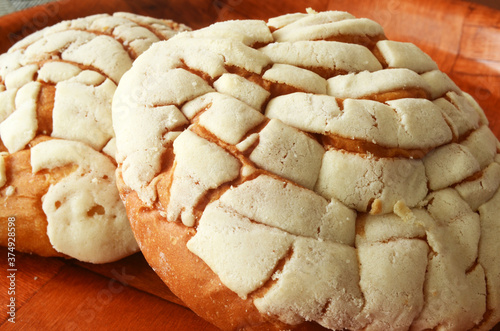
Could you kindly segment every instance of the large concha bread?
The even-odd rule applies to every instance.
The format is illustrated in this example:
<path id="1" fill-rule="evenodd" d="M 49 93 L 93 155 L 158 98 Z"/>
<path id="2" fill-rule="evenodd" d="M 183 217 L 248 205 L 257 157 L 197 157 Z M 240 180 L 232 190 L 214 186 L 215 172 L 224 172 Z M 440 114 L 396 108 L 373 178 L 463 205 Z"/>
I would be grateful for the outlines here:
<path id="1" fill-rule="evenodd" d="M 0 56 L 0 245 L 14 247 L 20 251 L 46 256 L 63 256 L 94 263 L 110 262 L 136 252 L 138 248 L 116 186 L 115 142 L 111 116 L 111 103 L 116 87 L 124 72 L 130 68 L 134 59 L 155 42 L 169 38 L 186 27 L 169 20 L 162 20 L 126 13 L 115 13 L 90 16 L 79 19 L 64 21 L 26 37 Z M 15 238 L 9 238 L 8 223 L 15 226 Z"/>
<path id="2" fill-rule="evenodd" d="M 334 330 L 488 330 L 500 320 L 500 145 L 479 105 L 468 94 L 460 90 L 427 54 L 411 43 L 387 40 L 380 24 L 337 11 L 321 12 L 310 11 L 272 18 L 268 21 L 250 20 L 220 22 L 200 30 L 181 33 L 167 41 L 157 43 L 139 57 L 120 82 L 113 100 L 113 123 L 117 138 L 118 186 L 139 245 L 149 263 L 174 293 L 199 315 L 224 330 L 245 329 L 286 330 L 312 322 Z"/>

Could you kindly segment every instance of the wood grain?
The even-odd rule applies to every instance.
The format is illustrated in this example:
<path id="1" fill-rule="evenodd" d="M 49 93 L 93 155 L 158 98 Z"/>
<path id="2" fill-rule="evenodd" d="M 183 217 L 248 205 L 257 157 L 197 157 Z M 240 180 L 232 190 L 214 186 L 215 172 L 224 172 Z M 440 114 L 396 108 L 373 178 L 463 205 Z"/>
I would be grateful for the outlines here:
<path id="1" fill-rule="evenodd" d="M 196 28 L 204 27 L 214 22 L 230 19 L 264 19 L 291 12 L 303 11 L 307 6 L 317 10 L 346 10 L 357 16 L 370 18 L 380 23 L 390 39 L 415 43 L 432 57 L 445 72 L 465 91 L 471 94 L 482 106 L 489 119 L 492 130 L 500 139 L 500 32 L 500 11 L 467 1 L 445 0 L 315 0 L 309 1 L 301 0 L 280 2 L 279 7 L 273 1 L 243 0 L 109 0 L 105 1 L 93 0 L 80 1 L 72 0 L 62 0 L 45 5 L 0 17 L 0 53 L 5 52 L 14 42 L 35 31 L 63 20 L 86 16 L 91 14 L 124 11 L 161 18 L 169 18 Z M 43 330 L 48 329 L 74 330 L 95 328 L 116 329 L 215 330 L 183 306 L 181 301 L 171 293 L 139 253 L 118 262 L 101 265 L 94 265 L 56 258 L 46 258 L 16 253 L 16 300 L 17 308 L 15 325 L 8 322 L 3 310 L 10 297 L 3 285 L 0 291 L 1 316 L 0 327 L 6 330 L 22 328 Z M 7 250 L 0 247 L 0 276 L 3 284 L 8 274 L 6 262 Z"/>
<path id="2" fill-rule="evenodd" d="M 21 305 L 16 314 L 16 324 L 7 322 L 2 325 L 2 330 L 15 330 L 20 326 L 28 326 L 33 330 L 74 330 L 105 329 L 114 330 L 126 328 L 132 330 L 149 329 L 154 330 L 164 328 L 168 320 L 168 327 L 174 330 L 216 330 L 216 328 L 204 322 L 186 308 L 166 301 L 158 297 L 140 291 L 116 279 L 103 277 L 68 263 L 64 265 L 54 277 L 42 287 L 25 303 Z M 130 275 L 121 273 L 124 270 L 118 270 L 122 281 L 129 279 Z"/>
<path id="3" fill-rule="evenodd" d="M 146 261 L 141 253 L 138 253 L 114 263 L 102 264 L 92 264 L 74 261 L 74 263 L 79 266 L 111 279 L 115 279 L 120 282 L 140 290 L 153 294 L 166 300 L 180 305 L 184 305 L 182 301 L 174 295 L 157 275 L 153 271 Z"/>
<path id="4" fill-rule="evenodd" d="M 62 260 L 45 258 L 26 254 L 15 253 L 15 268 L 18 272 L 14 272 L 15 276 L 15 298 L 17 307 L 23 306 L 26 303 L 43 287 L 53 279 L 65 264 Z M 10 281 L 5 281 L 12 272 L 8 270 L 6 261 L 8 250 L 4 247 L 0 247 L 0 254 L 2 262 L 0 272 L 0 279 L 2 279 L 2 283 L 9 286 L 2 286 L 0 294 L 0 303 L 2 308 L 0 318 L 0 326 L 7 320 L 8 315 L 4 314 L 4 308 L 9 304 L 10 296 L 7 289 L 10 288 Z"/>

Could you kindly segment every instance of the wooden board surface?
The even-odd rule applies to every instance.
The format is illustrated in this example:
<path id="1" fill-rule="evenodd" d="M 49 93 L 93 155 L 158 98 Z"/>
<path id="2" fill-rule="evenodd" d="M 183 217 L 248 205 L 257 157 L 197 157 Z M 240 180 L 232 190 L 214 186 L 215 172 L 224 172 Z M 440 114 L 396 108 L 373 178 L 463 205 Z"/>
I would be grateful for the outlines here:
<path id="1" fill-rule="evenodd" d="M 251 0 L 172 0 L 168 1 L 152 0 L 89 0 L 83 1 L 63 0 L 9 15 L 0 18 L 0 53 L 4 52 L 16 41 L 32 32 L 65 19 L 71 19 L 97 13 L 111 13 L 117 11 L 125 11 L 162 18 L 169 18 L 199 28 L 220 20 L 250 18 L 263 19 L 291 12 L 303 11 L 307 6 L 317 10 L 346 10 L 359 17 L 368 17 L 381 23 L 390 39 L 413 42 L 433 57 L 442 71 L 446 72 L 463 90 L 471 94 L 485 110 L 494 133 L 500 138 L 500 30 L 500 11 L 465 1 L 447 0 L 376 0 L 286 1 L 276 7 L 276 2 Z M 115 263 L 100 265 L 92 265 L 54 258 L 44 258 L 15 252 L 14 267 L 7 266 L 7 248 L 0 248 L 0 276 L 2 285 L 0 289 L 0 329 L 5 330 L 23 329 L 50 330 L 123 329 L 128 330 L 216 330 L 183 306 L 182 302 L 172 294 L 151 269 L 140 253 Z M 15 288 L 16 324 L 8 322 L 9 287 L 12 283 Z M 16 278 L 13 284 L 8 277 L 12 272 Z"/>

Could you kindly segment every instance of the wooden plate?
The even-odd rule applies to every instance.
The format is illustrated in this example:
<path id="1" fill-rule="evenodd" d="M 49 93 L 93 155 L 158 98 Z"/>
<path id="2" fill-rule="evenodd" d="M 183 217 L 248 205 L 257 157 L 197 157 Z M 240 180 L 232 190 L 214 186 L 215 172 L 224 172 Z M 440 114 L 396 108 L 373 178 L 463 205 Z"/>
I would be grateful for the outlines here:
<path id="1" fill-rule="evenodd" d="M 162 18 L 169 18 L 199 28 L 220 20 L 249 18 L 265 19 L 285 13 L 303 11 L 308 7 L 318 10 L 346 10 L 359 17 L 371 18 L 382 24 L 389 39 L 412 42 L 426 51 L 451 78 L 465 91 L 471 94 L 482 106 L 489 119 L 492 130 L 500 138 L 500 19 L 500 12 L 471 2 L 451 0 L 359 0 L 306 1 L 301 0 L 277 2 L 252 0 L 172 0 L 168 1 L 152 0 L 88 0 L 84 1 L 63 0 L 0 17 L 0 53 L 5 52 L 14 42 L 35 31 L 63 20 L 76 18 L 98 13 L 125 11 Z M 2 329 L 9 330 L 21 327 L 40 330 L 51 329 L 65 330 L 96 329 L 111 329 L 216 330 L 212 327 L 183 306 L 181 301 L 173 295 L 149 267 L 140 253 L 115 263 L 100 265 L 93 265 L 52 258 L 42 258 L 16 252 L 14 294 L 3 285 L 0 290 L 1 315 L 0 322 Z M 1 262 L 0 278 L 3 284 L 11 272 L 7 264 L 7 249 L 0 248 Z M 8 321 L 9 315 L 3 313 L 13 296 L 16 305 L 15 324 Z"/>

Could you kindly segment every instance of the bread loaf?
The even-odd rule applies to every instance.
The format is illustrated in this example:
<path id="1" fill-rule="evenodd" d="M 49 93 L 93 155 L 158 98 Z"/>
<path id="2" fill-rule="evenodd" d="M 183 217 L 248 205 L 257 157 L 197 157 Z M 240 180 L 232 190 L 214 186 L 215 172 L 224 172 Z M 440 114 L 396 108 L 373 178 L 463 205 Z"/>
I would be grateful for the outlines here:
<path id="1" fill-rule="evenodd" d="M 134 59 L 156 41 L 167 39 L 187 27 L 168 20 L 162 20 L 126 13 L 116 13 L 112 15 L 103 14 L 62 22 L 35 33 L 20 41 L 0 57 L 0 245 L 8 246 L 7 220 L 15 220 L 15 248 L 20 251 L 46 256 L 65 256 L 88 262 L 100 263 L 113 261 L 137 251 L 137 246 L 116 187 L 115 175 L 116 163 L 114 159 L 115 143 L 111 117 L 111 101 L 117 85 L 125 71 L 129 69 Z"/>
<path id="2" fill-rule="evenodd" d="M 269 19 L 219 22 L 201 30 L 180 33 L 167 41 L 156 43 L 139 57 L 120 82 L 113 100 L 113 123 L 116 134 L 119 190 L 141 249 L 149 263 L 174 293 L 199 315 L 224 330 L 249 329 L 292 329 L 310 321 L 334 330 L 488 330 L 500 320 L 500 217 L 500 147 L 479 104 L 441 72 L 433 60 L 413 44 L 387 40 L 380 24 L 342 12 L 315 12 L 311 10 Z"/>

